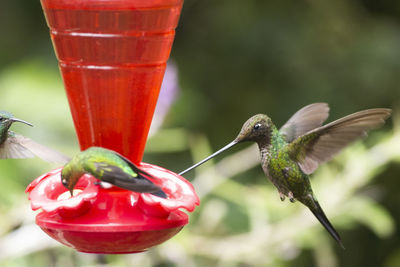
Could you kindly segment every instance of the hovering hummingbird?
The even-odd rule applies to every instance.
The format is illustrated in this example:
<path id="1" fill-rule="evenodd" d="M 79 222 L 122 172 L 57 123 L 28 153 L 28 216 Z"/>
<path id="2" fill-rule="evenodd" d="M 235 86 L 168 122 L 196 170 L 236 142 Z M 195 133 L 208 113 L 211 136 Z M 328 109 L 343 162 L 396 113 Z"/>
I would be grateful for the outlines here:
<path id="1" fill-rule="evenodd" d="M 238 136 L 229 144 L 191 167 L 180 173 L 181 175 L 200 165 L 224 151 L 242 142 L 252 141 L 257 143 L 260 151 L 262 167 L 265 174 L 278 190 L 282 201 L 287 197 L 293 202 L 297 200 L 307 206 L 320 222 L 337 242 L 343 247 L 340 236 L 331 224 L 320 206 L 312 190 L 309 177 L 320 165 L 328 160 L 351 142 L 367 135 L 367 130 L 381 126 L 391 113 L 391 109 L 378 108 L 361 111 L 347 116 L 322 126 L 329 114 L 328 103 L 315 103 L 304 107 L 297 112 L 278 130 L 267 115 L 259 114 L 252 117 L 245 122 Z"/>
<path id="2" fill-rule="evenodd" d="M 0 159 L 13 158 L 30 158 L 36 156 L 46 161 L 60 163 L 66 163 L 69 159 L 68 157 L 60 153 L 42 145 L 37 143 L 30 139 L 14 132 L 9 130 L 9 129 L 14 122 L 18 122 L 23 123 L 30 126 L 34 126 L 32 124 L 23 120 L 16 118 L 10 113 L 6 111 L 0 111 Z"/>
<path id="3" fill-rule="evenodd" d="M 167 195 L 162 191 L 160 187 L 156 185 L 150 180 L 148 178 L 156 179 L 151 175 L 140 169 L 127 159 L 118 153 L 111 150 L 99 147 L 91 147 L 74 156 L 63 168 L 61 174 L 61 182 L 70 192 L 72 197 L 74 187 L 82 175 L 89 174 L 100 180 L 131 191 L 145 193 L 150 193 L 162 198 L 167 198 Z"/>

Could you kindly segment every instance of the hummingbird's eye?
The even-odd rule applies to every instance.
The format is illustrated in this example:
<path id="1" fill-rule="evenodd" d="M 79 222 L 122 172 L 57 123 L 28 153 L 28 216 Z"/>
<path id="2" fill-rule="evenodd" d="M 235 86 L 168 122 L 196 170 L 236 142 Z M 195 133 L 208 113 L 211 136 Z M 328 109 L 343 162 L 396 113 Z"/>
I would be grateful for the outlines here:
<path id="1" fill-rule="evenodd" d="M 254 130 L 258 130 L 261 126 L 261 125 L 262 124 L 259 123 L 255 124 L 253 128 Z"/>

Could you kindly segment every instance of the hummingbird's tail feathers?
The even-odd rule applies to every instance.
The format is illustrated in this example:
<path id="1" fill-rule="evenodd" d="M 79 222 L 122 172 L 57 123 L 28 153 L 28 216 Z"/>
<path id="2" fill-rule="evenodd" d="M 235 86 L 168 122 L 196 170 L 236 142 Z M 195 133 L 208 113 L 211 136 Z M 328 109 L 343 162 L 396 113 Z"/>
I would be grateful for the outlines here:
<path id="1" fill-rule="evenodd" d="M 59 152 L 49 148 L 34 141 L 29 138 L 17 134 L 10 137 L 5 141 L 9 141 L 9 148 L 13 151 L 17 151 L 21 154 L 32 154 L 40 158 L 45 161 L 55 163 L 66 164 L 71 159 L 67 156 L 66 156 Z"/>
<path id="2" fill-rule="evenodd" d="M 141 193 L 150 193 L 157 196 L 164 198 L 168 198 L 164 191 L 158 186 L 153 183 L 149 180 L 145 178 L 139 178 L 131 179 L 128 181 L 125 179 L 114 178 L 113 181 L 107 181 L 118 187 L 128 190 Z"/>
<path id="3" fill-rule="evenodd" d="M 166 199 L 167 197 L 166 193 L 164 191 L 160 190 L 159 191 L 151 193 L 151 194 L 159 197 L 162 198 Z"/>
<path id="4" fill-rule="evenodd" d="M 318 202 L 314 200 L 314 207 L 309 207 L 311 211 L 319 221 L 325 228 L 340 246 L 344 249 L 346 249 L 345 248 L 341 240 L 340 236 L 334 228 L 328 219 Z"/>

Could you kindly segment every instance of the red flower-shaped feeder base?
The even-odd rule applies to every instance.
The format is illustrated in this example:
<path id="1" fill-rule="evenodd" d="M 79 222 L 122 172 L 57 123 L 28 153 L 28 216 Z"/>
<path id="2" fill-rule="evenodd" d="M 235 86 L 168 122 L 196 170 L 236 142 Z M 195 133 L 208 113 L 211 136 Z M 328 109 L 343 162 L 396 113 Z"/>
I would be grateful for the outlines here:
<path id="1" fill-rule="evenodd" d="M 180 231 L 188 222 L 188 215 L 179 209 L 185 209 L 190 212 L 199 204 L 199 199 L 190 183 L 182 177 L 170 171 L 151 164 L 141 163 L 140 168 L 157 178 L 154 182 L 160 186 L 168 196 L 167 200 L 147 193 L 142 194 L 121 189 L 114 186 L 107 189 L 98 185 L 98 180 L 91 176 L 86 175 L 81 178 L 75 188 L 76 192 L 73 197 L 64 199 L 68 192 L 61 182 L 60 174 L 61 168 L 52 171 L 39 177 L 30 184 L 27 189 L 33 210 L 42 209 L 42 212 L 37 215 L 36 222 L 49 236 L 68 246 L 82 252 L 93 253 L 105 253 L 109 254 L 141 252 L 151 247 L 159 244 L 169 239 Z"/>

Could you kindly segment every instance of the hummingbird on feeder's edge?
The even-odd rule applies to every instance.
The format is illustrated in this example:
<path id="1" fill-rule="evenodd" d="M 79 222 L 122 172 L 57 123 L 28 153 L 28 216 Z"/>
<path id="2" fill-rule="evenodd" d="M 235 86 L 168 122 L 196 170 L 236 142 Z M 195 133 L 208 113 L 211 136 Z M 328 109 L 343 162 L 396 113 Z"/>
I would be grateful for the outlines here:
<path id="1" fill-rule="evenodd" d="M 91 147 L 74 156 L 63 168 L 61 172 L 61 183 L 70 191 L 71 197 L 73 194 L 73 189 L 80 178 L 85 174 L 89 174 L 100 180 L 100 181 L 107 182 L 121 188 L 136 192 L 145 193 L 149 193 L 162 198 L 167 198 L 166 194 L 159 186 L 154 184 L 149 178 L 156 180 L 153 176 L 142 170 L 126 158 L 115 151 L 99 147 Z"/>
<path id="2" fill-rule="evenodd" d="M 30 126 L 34 126 L 32 124 L 23 120 L 14 117 L 10 112 L 4 111 L 0 111 L 0 159 L 15 158 L 30 158 L 36 156 L 42 159 L 49 162 L 60 163 L 66 163 L 69 159 L 68 157 L 56 151 L 35 142 L 29 138 L 9 130 L 9 129 L 14 122 L 18 122 L 23 123 Z"/>
<path id="3" fill-rule="evenodd" d="M 367 130 L 381 126 L 391 113 L 391 109 L 380 108 L 364 110 L 347 116 L 322 126 L 329 114 L 328 103 L 315 103 L 304 107 L 297 112 L 278 130 L 267 115 L 259 114 L 252 117 L 245 122 L 239 134 L 232 142 L 203 160 L 180 173 L 181 175 L 200 165 L 224 151 L 242 142 L 252 141 L 257 143 L 260 151 L 262 167 L 265 174 L 278 190 L 282 201 L 287 197 L 293 202 L 297 200 L 307 206 L 340 246 L 344 248 L 339 235 L 329 221 L 319 204 L 312 190 L 308 176 L 315 171 L 319 165 L 327 161 L 351 142 L 367 135 Z"/>

